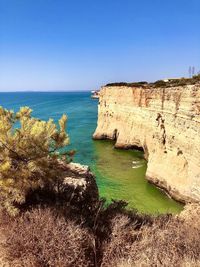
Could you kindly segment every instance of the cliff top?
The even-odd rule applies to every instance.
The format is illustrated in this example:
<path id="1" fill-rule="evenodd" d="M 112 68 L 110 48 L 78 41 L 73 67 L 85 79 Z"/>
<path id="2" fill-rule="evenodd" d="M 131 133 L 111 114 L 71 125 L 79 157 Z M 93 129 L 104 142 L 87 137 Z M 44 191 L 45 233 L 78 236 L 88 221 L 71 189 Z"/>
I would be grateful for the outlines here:
<path id="1" fill-rule="evenodd" d="M 141 87 L 146 88 L 153 87 L 151 88 L 164 87 L 169 87 L 180 86 L 189 85 L 200 84 L 200 74 L 199 74 L 197 75 L 196 75 L 191 78 L 169 79 L 163 80 L 159 80 L 153 83 L 149 83 L 145 81 L 139 82 L 128 83 L 124 82 L 110 83 L 104 86 L 106 86 L 106 87 L 114 86 L 118 86 L 137 87 Z"/>

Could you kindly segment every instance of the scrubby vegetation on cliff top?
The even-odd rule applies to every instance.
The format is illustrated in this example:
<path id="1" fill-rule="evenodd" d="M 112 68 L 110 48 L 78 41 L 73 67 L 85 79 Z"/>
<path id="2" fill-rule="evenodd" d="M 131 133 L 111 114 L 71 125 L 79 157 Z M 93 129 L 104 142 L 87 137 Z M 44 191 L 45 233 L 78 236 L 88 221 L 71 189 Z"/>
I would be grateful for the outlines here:
<path id="1" fill-rule="evenodd" d="M 23 108 L 17 113 L 0 108 L 0 148 L 1 152 L 0 173 L 0 204 L 1 210 L 0 219 L 0 266 L 17 267 L 78 267 L 85 266 L 92 267 L 103 266 L 107 267 L 142 266 L 198 266 L 200 262 L 200 219 L 200 209 L 199 205 L 190 206 L 181 216 L 164 215 L 156 217 L 140 215 L 135 211 L 129 211 L 125 210 L 126 202 L 114 202 L 105 208 L 105 201 L 98 199 L 91 204 L 89 199 L 85 198 L 85 205 L 81 205 L 77 202 L 72 200 L 75 193 L 70 191 L 71 197 L 62 196 L 68 191 L 59 192 L 63 186 L 63 175 L 60 166 L 61 160 L 68 164 L 70 152 L 59 153 L 59 149 L 67 145 L 69 140 L 65 130 L 66 116 L 63 116 L 59 122 L 59 130 L 51 119 L 47 123 L 31 117 L 31 109 Z"/>
<path id="2" fill-rule="evenodd" d="M 140 82 L 128 83 L 124 82 L 112 83 L 107 84 L 106 87 L 111 86 L 119 86 L 134 87 L 138 87 L 147 88 L 152 87 L 150 88 L 165 87 L 182 86 L 187 85 L 191 85 L 195 84 L 200 83 L 200 74 L 196 75 L 191 78 L 170 79 L 168 80 L 170 81 L 159 80 L 153 83 L 149 83 L 145 81 Z"/>
<path id="3" fill-rule="evenodd" d="M 0 189 L 0 199 L 1 209 L 3 208 L 7 210 L 10 214 L 14 215 L 19 211 L 18 206 L 25 203 L 27 195 L 34 190 L 41 188 L 59 188 L 60 178 L 62 171 L 59 166 L 59 159 L 68 156 L 68 152 L 61 153 L 60 149 L 67 146 L 69 142 L 68 136 L 65 130 L 67 117 L 64 114 L 59 121 L 59 130 L 51 119 L 47 122 L 31 117 L 32 110 L 30 108 L 26 107 L 21 108 L 19 112 L 15 113 L 0 107 Z"/>
<path id="4" fill-rule="evenodd" d="M 143 216 L 133 212 L 128 212 L 116 203 L 107 208 L 100 206 L 94 212 L 92 217 L 82 217 L 78 214 L 71 216 L 70 210 L 67 216 L 52 208 L 36 208 L 14 218 L 8 218 L 6 222 L 0 228 L 4 230 L 5 240 L 3 246 L 7 260 L 12 267 L 70 267 L 98 267 L 120 267 L 145 266 L 143 267 L 155 266 L 159 267 L 164 266 L 170 267 L 195 266 L 199 266 L 200 260 L 200 245 L 199 241 L 200 235 L 200 219 L 199 221 L 200 210 L 199 205 L 191 206 L 191 213 L 186 212 L 183 216 L 178 216 L 164 215 L 157 217 Z"/>

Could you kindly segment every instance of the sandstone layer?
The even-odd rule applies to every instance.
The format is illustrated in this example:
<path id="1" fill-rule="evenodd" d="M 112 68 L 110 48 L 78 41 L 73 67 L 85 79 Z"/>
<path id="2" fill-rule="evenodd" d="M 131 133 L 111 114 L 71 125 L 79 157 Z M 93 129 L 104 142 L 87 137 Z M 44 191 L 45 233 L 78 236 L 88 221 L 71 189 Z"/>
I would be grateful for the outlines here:
<path id="1" fill-rule="evenodd" d="M 149 87 L 145 88 L 139 87 L 137 88 L 125 86 L 106 86 L 101 88 L 98 110 L 98 123 L 97 128 L 93 136 L 96 139 L 109 139 L 116 140 L 115 146 L 119 148 L 140 148 L 144 150 L 148 165 L 146 176 L 148 180 L 166 191 L 174 198 L 183 202 L 200 201 L 200 84 L 174 87 L 158 88 Z"/>

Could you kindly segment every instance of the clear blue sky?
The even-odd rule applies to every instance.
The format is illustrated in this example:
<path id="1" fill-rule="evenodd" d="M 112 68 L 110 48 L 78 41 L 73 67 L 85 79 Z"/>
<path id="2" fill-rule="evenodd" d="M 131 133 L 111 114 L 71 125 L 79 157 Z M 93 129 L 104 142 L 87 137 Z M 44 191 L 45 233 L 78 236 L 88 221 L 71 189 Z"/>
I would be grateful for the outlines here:
<path id="1" fill-rule="evenodd" d="M 189 65 L 193 65 L 200 70 L 200 0 L 69 0 L 0 0 L 0 91 L 13 90 L 92 90 L 108 82 L 123 81 L 157 80 L 161 78 L 188 75 Z"/>

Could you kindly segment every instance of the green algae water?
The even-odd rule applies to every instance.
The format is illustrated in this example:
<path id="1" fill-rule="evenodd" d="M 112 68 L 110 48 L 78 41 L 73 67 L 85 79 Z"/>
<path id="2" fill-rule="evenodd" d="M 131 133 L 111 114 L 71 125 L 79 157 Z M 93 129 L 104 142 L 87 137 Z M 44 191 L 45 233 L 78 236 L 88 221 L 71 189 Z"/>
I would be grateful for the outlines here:
<path id="1" fill-rule="evenodd" d="M 95 141 L 94 146 L 95 147 L 94 151 L 96 154 L 96 159 L 92 169 L 97 177 L 97 181 L 101 195 L 107 199 L 107 201 L 111 201 L 111 199 L 123 199 L 129 203 L 128 208 L 135 208 L 143 213 L 157 214 L 162 213 L 177 213 L 182 209 L 182 205 L 181 205 L 168 197 L 160 190 L 146 181 L 145 176 L 147 164 L 143 157 L 143 153 L 139 151 L 124 150 L 114 149 L 114 143 L 107 141 Z"/>
<path id="2" fill-rule="evenodd" d="M 129 208 L 136 208 L 139 212 L 155 214 L 160 213 L 177 213 L 181 211 L 182 205 L 169 198 L 161 191 L 149 183 L 145 179 L 145 175 L 147 164 L 143 157 L 142 152 L 130 150 L 129 151 L 114 149 L 114 143 L 107 141 L 96 141 L 92 140 L 92 135 L 96 127 L 97 117 L 97 107 L 98 101 L 90 99 L 90 92 L 53 92 L 43 93 L 26 92 L 22 93 L 0 93 L 0 105 L 6 108 L 16 110 L 25 105 L 33 108 L 33 116 L 46 120 L 50 117 L 57 121 L 64 112 L 68 115 L 68 123 L 67 128 L 71 143 L 69 149 L 72 148 L 78 150 L 74 160 L 83 164 L 89 165 L 96 176 L 99 191 L 101 196 L 106 198 L 109 203 L 112 200 L 126 200 Z"/>

